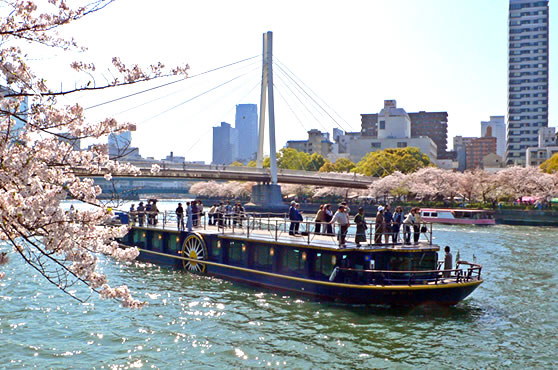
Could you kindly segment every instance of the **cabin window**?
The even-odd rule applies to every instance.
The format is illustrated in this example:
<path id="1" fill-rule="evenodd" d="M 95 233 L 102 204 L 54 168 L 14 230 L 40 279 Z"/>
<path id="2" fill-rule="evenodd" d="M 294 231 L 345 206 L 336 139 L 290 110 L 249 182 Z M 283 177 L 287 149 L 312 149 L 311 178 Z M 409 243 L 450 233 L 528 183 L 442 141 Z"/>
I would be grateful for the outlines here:
<path id="1" fill-rule="evenodd" d="M 168 247 L 168 251 L 171 252 L 176 252 L 181 248 L 180 243 L 180 237 L 177 235 L 171 235 L 173 234 L 169 235 Z"/>
<path id="2" fill-rule="evenodd" d="M 152 249 L 158 251 L 162 251 L 163 241 L 163 235 L 160 233 L 153 233 L 152 236 L 151 243 Z"/>
<path id="3" fill-rule="evenodd" d="M 134 244 L 139 246 L 141 244 L 143 247 L 146 239 L 146 232 L 143 230 L 135 230 L 133 236 L 133 242 Z"/>
<path id="4" fill-rule="evenodd" d="M 389 270 L 398 271 L 409 271 L 411 266 L 411 258 L 407 256 L 401 255 L 394 255 L 396 256 L 391 256 L 389 260 Z"/>
<path id="5" fill-rule="evenodd" d="M 244 264 L 244 256 L 246 247 L 243 248 L 243 243 L 241 242 L 236 241 L 232 241 L 230 242 L 229 251 L 229 263 L 241 265 Z"/>
<path id="6" fill-rule="evenodd" d="M 273 260 L 274 251 L 272 247 L 267 245 L 256 245 L 253 247 L 254 255 L 254 267 L 263 270 L 270 271 L 272 270 Z"/>
<path id="7" fill-rule="evenodd" d="M 431 217 L 438 217 L 438 216 L 437 212 L 432 212 L 431 215 Z"/>
<path id="8" fill-rule="evenodd" d="M 423 212 L 423 216 L 428 217 L 430 216 L 430 212 Z"/>
<path id="9" fill-rule="evenodd" d="M 332 262 L 333 260 L 331 255 L 327 254 L 320 253 L 316 253 L 316 257 L 314 261 L 314 272 L 318 274 L 324 275 L 326 277 L 330 276 L 336 264 Z"/>
<path id="10" fill-rule="evenodd" d="M 286 248 L 283 253 L 282 265 L 284 272 L 287 272 L 300 275 L 304 273 L 304 262 L 302 256 L 302 252 L 297 249 Z"/>
<path id="11" fill-rule="evenodd" d="M 412 262 L 412 270 L 435 270 L 436 268 L 437 258 L 436 253 L 428 252 L 430 253 L 417 253 L 413 255 Z"/>
<path id="12" fill-rule="evenodd" d="M 222 246 L 221 242 L 222 244 L 221 240 L 216 239 L 212 241 L 211 246 L 211 256 L 217 258 L 221 255 Z"/>

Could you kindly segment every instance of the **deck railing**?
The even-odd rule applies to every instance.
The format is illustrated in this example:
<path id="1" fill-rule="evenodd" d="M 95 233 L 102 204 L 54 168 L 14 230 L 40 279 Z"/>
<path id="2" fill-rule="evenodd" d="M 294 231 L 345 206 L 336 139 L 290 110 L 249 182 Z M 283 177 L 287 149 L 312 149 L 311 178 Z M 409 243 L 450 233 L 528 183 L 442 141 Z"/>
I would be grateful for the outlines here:
<path id="1" fill-rule="evenodd" d="M 290 221 L 286 213 L 250 213 L 246 212 L 239 214 L 222 215 L 218 214 L 210 215 L 206 212 L 200 212 L 193 216 L 192 224 L 193 230 L 206 229 L 211 226 L 217 228 L 218 232 L 225 234 L 242 234 L 249 238 L 251 233 L 258 232 L 258 236 L 262 236 L 261 230 L 267 233 L 263 234 L 276 242 L 285 235 L 293 235 L 298 237 L 309 245 L 317 237 L 330 237 L 333 243 L 339 243 L 340 225 L 323 222 L 316 222 L 307 217 L 301 221 Z M 359 236 L 364 236 L 367 240 L 362 244 L 389 245 L 407 245 L 425 242 L 432 245 L 432 223 L 425 222 L 413 225 L 407 224 L 401 224 L 389 231 L 385 230 L 385 224 L 377 230 L 374 222 L 366 222 L 366 230 Z M 129 213 L 130 224 L 135 225 L 168 229 L 183 229 L 178 227 L 178 219 L 176 213 L 171 211 L 135 213 Z M 357 234 L 354 227 L 347 232 L 345 239 L 350 242 L 354 241 Z M 187 218 L 185 214 L 184 219 L 184 229 L 187 228 Z M 355 226 L 353 221 L 350 226 Z"/>
<path id="2" fill-rule="evenodd" d="M 405 284 L 409 285 L 426 284 L 432 284 L 457 283 L 481 280 L 481 274 L 482 266 L 478 264 L 465 261 L 457 261 L 456 269 L 440 270 L 407 271 L 379 270 L 368 270 L 338 267 L 335 268 L 330 277 L 330 281 L 370 284 L 381 285 L 398 285 Z M 470 266 L 467 268 L 459 268 L 460 264 Z"/>

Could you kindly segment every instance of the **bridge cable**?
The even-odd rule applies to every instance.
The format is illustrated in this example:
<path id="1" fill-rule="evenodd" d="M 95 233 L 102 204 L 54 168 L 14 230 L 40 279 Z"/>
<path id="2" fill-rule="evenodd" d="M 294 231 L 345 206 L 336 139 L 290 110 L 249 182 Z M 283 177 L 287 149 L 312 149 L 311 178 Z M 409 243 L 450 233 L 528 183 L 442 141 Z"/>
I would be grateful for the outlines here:
<path id="1" fill-rule="evenodd" d="M 284 71 L 295 84 L 316 104 L 334 121 L 336 125 L 344 131 L 349 131 L 342 127 L 341 125 L 327 110 L 323 108 L 321 104 L 315 99 L 292 77 L 283 69 L 283 66 L 288 71 L 295 77 L 315 95 L 319 99 L 330 109 L 346 123 L 352 131 L 352 126 L 337 113 L 322 99 L 318 97 L 316 93 L 313 91 L 297 77 L 292 72 L 288 67 L 279 61 L 279 59 L 274 56 L 278 63 L 275 63 L 278 68 Z"/>
<path id="2" fill-rule="evenodd" d="M 163 87 L 167 86 L 190 79 L 212 72 L 246 61 L 262 56 L 260 55 L 256 55 L 248 58 L 219 67 L 199 73 L 199 74 L 194 75 L 174 81 L 157 86 L 140 91 L 117 98 L 113 99 L 97 104 L 84 108 L 84 110 L 87 110 L 95 108 L 111 103 L 131 97 L 137 95 L 157 89 Z"/>
<path id="3" fill-rule="evenodd" d="M 199 136 L 197 140 L 186 150 L 185 154 L 188 154 L 193 148 L 197 146 L 202 139 L 202 138 L 206 138 L 208 133 L 213 129 L 213 127 L 209 127 L 203 134 Z M 240 101 L 244 100 L 247 96 L 255 90 L 261 83 L 262 82 L 258 80 L 256 84 L 240 99 L 238 100 Z M 231 108 L 222 116 L 225 116 L 231 112 L 232 108 Z"/>
<path id="4" fill-rule="evenodd" d="M 127 112 L 141 107 L 159 100 L 168 98 L 168 97 L 184 91 L 184 89 L 182 89 L 170 93 L 166 95 L 157 97 L 158 98 L 153 99 L 137 105 L 114 114 L 116 116 Z M 261 62 L 257 61 L 255 63 L 251 63 L 246 66 L 251 66 L 255 64 L 256 63 L 260 64 L 259 63 Z M 251 69 L 250 72 L 254 70 L 255 69 Z"/>
<path id="5" fill-rule="evenodd" d="M 293 89 L 284 81 L 283 80 L 279 74 L 275 75 L 278 77 L 277 79 L 282 82 L 285 86 L 298 101 L 301 105 L 308 113 L 327 133 L 327 129 L 308 107 L 301 99 Z M 283 71 L 280 72 L 284 73 Z"/>
<path id="6" fill-rule="evenodd" d="M 252 72 L 254 69 L 253 70 L 237 76 L 208 90 L 205 91 L 176 105 L 144 120 L 138 123 L 143 123 L 164 114 L 185 104 L 212 91 L 213 91 L 231 82 Z"/>

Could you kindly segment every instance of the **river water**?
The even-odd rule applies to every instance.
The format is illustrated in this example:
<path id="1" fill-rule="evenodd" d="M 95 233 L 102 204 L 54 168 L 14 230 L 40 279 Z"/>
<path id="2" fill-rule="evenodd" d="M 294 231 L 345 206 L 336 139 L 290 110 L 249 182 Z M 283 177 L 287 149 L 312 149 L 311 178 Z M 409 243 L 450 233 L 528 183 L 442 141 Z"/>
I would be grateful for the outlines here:
<path id="1" fill-rule="evenodd" d="M 351 306 L 317 302 L 237 285 L 223 280 L 193 275 L 139 262 L 124 264 L 103 258 L 101 266 L 114 284 L 127 284 L 137 297 L 150 303 L 140 311 L 121 308 L 117 303 L 92 296 L 86 304 L 78 303 L 38 276 L 12 252 L 9 264 L 0 267 L 7 276 L 0 283 L 0 369 L 25 366 L 94 368 L 109 367 L 178 368 L 278 367 L 295 368 L 458 368 L 527 367 L 548 368 L 558 366 L 558 289 L 556 241 L 557 229 L 498 225 L 493 227 L 455 226 L 439 226 L 435 228 L 436 244 L 451 246 L 454 253 L 459 248 L 462 259 L 472 260 L 473 253 L 483 266 L 484 283 L 467 299 L 455 307 L 401 309 L 367 306 Z M 8 250 L 7 245 L 0 245 L 0 250 Z"/>

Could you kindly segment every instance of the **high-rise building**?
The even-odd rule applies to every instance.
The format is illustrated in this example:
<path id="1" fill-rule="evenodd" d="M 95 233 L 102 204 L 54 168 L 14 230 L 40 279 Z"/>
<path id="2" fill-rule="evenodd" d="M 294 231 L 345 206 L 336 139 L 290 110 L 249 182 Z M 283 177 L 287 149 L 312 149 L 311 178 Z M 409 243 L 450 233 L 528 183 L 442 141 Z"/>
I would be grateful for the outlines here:
<path id="1" fill-rule="evenodd" d="M 450 158 L 447 153 L 448 127 L 448 112 L 428 112 L 420 111 L 416 113 L 408 113 L 411 120 L 411 136 L 414 138 L 424 136 L 429 137 L 437 144 L 437 157 L 440 159 L 445 159 Z"/>
<path id="2" fill-rule="evenodd" d="M 212 164 L 224 164 L 226 165 L 232 163 L 237 158 L 238 148 L 238 133 L 236 129 L 232 127 L 229 123 L 221 122 L 220 126 L 213 127 L 213 149 Z"/>
<path id="3" fill-rule="evenodd" d="M 549 65 L 549 11 L 548 0 L 510 0 L 509 6 L 508 41 L 508 128 L 506 156 L 506 164 L 525 165 L 527 147 L 537 147 L 539 128 L 548 127 L 548 99 L 549 81 L 548 77 Z"/>
<path id="4" fill-rule="evenodd" d="M 421 111 L 414 113 L 408 113 L 411 123 L 411 138 L 429 137 L 433 140 L 437 147 L 437 158 L 442 159 L 452 157 L 447 152 L 448 128 L 448 116 L 447 112 L 430 112 Z M 361 135 L 367 137 L 378 138 L 378 114 L 361 114 Z"/>
<path id="5" fill-rule="evenodd" d="M 478 138 L 474 138 L 467 143 L 466 148 L 466 169 L 470 170 L 483 167 L 483 161 L 484 157 L 490 154 L 495 154 L 497 149 L 497 139 L 494 137 L 482 137 Z"/>
<path id="6" fill-rule="evenodd" d="M 11 120 L 10 128 L 8 133 L 2 132 L 3 137 L 6 133 L 11 141 L 19 141 L 21 136 L 26 128 L 28 109 L 28 97 L 24 97 L 23 100 L 19 101 L 15 98 L 5 98 L 10 100 L 10 104 L 6 106 L 8 109 L 0 114 L 0 120 Z M 17 95 L 17 93 L 8 87 L 0 86 L 0 96 L 8 96 L 12 94 Z"/>
<path id="7" fill-rule="evenodd" d="M 481 121 L 481 137 L 491 136 L 496 138 L 497 146 L 496 153 L 503 159 L 505 158 L 506 144 L 506 131 L 505 116 L 490 116 L 490 121 Z"/>
<path id="8" fill-rule="evenodd" d="M 257 104 L 236 104 L 235 128 L 238 133 L 238 137 L 242 140 L 242 144 L 238 146 L 238 152 L 235 160 L 237 160 L 245 163 L 255 159 L 258 148 L 258 119 Z"/>
<path id="9" fill-rule="evenodd" d="M 117 134 L 113 133 L 109 134 L 108 141 L 108 146 L 109 156 L 111 159 L 128 160 L 137 160 L 141 159 L 138 148 L 131 146 L 132 137 L 130 131 L 125 131 Z"/>

